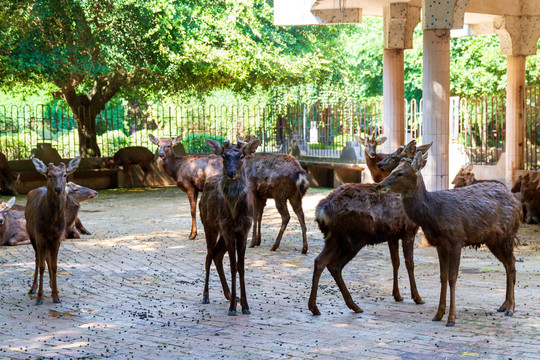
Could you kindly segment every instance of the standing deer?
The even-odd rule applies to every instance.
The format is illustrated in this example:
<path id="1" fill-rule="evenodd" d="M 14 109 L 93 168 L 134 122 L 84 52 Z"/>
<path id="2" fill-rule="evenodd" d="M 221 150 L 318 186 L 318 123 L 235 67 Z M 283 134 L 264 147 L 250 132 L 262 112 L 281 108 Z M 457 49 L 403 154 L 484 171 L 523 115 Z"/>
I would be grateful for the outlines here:
<path id="1" fill-rule="evenodd" d="M 209 303 L 209 279 L 211 262 L 214 261 L 221 281 L 225 297 L 230 300 L 228 315 L 232 316 L 236 315 L 237 300 L 236 293 L 236 274 L 238 270 L 241 293 L 240 301 L 243 314 L 250 314 L 245 288 L 244 273 L 245 252 L 247 243 L 247 238 L 252 222 L 252 206 L 251 195 L 246 174 L 244 168 L 244 157 L 254 153 L 260 142 L 257 138 L 243 146 L 239 143 L 235 147 L 227 142 L 222 145 L 215 141 L 208 139 L 207 143 L 215 155 L 221 156 L 223 166 L 221 176 L 213 176 L 206 181 L 200 203 L 200 209 L 201 219 L 204 227 L 208 251 L 205 266 L 206 273 L 203 297 L 203 303 Z M 222 259 L 227 250 L 230 261 L 232 294 L 229 290 L 223 270 Z"/>
<path id="2" fill-rule="evenodd" d="M 195 239 L 197 234 L 196 217 L 196 208 L 198 193 L 203 190 L 206 180 L 212 176 L 219 175 L 222 169 L 220 158 L 214 155 L 202 154 L 195 154 L 183 156 L 179 156 L 173 151 L 173 147 L 181 141 L 181 135 L 174 139 L 168 138 L 163 138 L 157 139 L 151 134 L 149 134 L 150 141 L 158 146 L 158 155 L 163 161 L 163 168 L 166 173 L 176 181 L 178 187 L 187 194 L 190 204 L 190 208 L 192 220 L 191 232 L 189 236 L 190 239 Z"/>
<path id="3" fill-rule="evenodd" d="M 290 217 L 287 205 L 288 200 L 297 216 L 301 227 L 303 243 L 302 253 L 307 254 L 308 247 L 305 220 L 302 205 L 302 199 L 309 187 L 309 177 L 298 161 L 292 155 L 278 154 L 255 154 L 246 158 L 245 165 L 246 172 L 253 197 L 254 211 L 253 236 L 250 247 L 259 246 L 261 242 L 261 225 L 264 208 L 268 198 L 274 198 L 277 209 L 281 216 L 282 222 L 280 230 L 271 250 L 275 251 L 279 246 Z M 258 138 L 249 135 L 246 139 L 253 140 Z M 244 140 L 238 138 L 238 143 L 245 144 Z"/>
<path id="4" fill-rule="evenodd" d="M 457 280 L 462 248 L 466 246 L 478 247 L 483 244 L 505 265 L 507 280 L 505 301 L 498 310 L 508 316 L 512 316 L 515 308 L 514 288 L 516 276 L 515 261 L 513 250 L 518 242 L 516 236 L 522 217 L 521 205 L 503 183 L 480 183 L 456 189 L 428 192 L 425 187 L 420 170 L 426 165 L 427 155 L 423 159 L 422 152 L 417 152 L 413 160 L 403 159 L 387 178 L 377 185 L 376 189 L 381 193 L 392 192 L 400 193 L 405 212 L 417 224 L 421 226 L 429 243 L 437 248 L 441 274 L 441 290 L 438 311 L 432 320 L 440 321 L 446 312 L 446 292 L 449 284 L 450 290 L 450 305 L 447 326 L 453 326 L 456 318 L 455 297 L 455 285 Z"/>
<path id="5" fill-rule="evenodd" d="M 404 158 L 413 158 L 417 151 L 421 151 L 424 155 L 428 150 L 432 146 L 433 142 L 417 146 L 416 144 L 416 140 L 412 139 L 407 145 L 401 146 L 395 151 L 387 156 L 382 160 L 376 164 L 377 168 L 384 172 L 388 174 L 399 165 L 400 161 Z"/>
<path id="6" fill-rule="evenodd" d="M 105 158 L 104 167 L 122 166 L 124 174 L 127 174 L 130 182 L 130 187 L 133 187 L 133 180 L 131 170 L 131 165 L 139 165 L 143 172 L 142 184 L 144 185 L 149 174 L 153 174 L 152 164 L 154 161 L 154 156 L 152 152 L 145 147 L 139 146 L 133 146 L 120 149 L 114 154 L 113 158 Z"/>
<path id="7" fill-rule="evenodd" d="M 57 257 L 60 244 L 65 237 L 66 229 L 66 222 L 65 213 L 67 200 L 66 185 L 67 176 L 76 170 L 80 162 L 80 157 L 76 157 L 70 161 L 67 168 L 62 162 L 58 167 L 52 164 L 45 166 L 42 161 L 36 158 L 32 159 L 35 169 L 47 178 L 46 186 L 31 190 L 28 194 L 25 212 L 27 230 L 35 253 L 35 267 L 34 280 L 28 294 L 34 294 L 38 285 L 38 269 L 39 271 L 39 287 L 36 301 L 36 305 L 43 304 L 43 276 L 46 263 L 49 270 L 50 284 L 54 303 L 60 303 L 56 281 L 57 265 Z"/>
<path id="8" fill-rule="evenodd" d="M 15 197 L 12 197 L 8 202 L 0 203 L 0 245 L 8 245 L 13 246 L 18 245 L 29 244 L 30 240 L 26 228 L 26 223 L 23 212 L 17 210 L 17 204 L 14 207 Z"/>
<path id="9" fill-rule="evenodd" d="M 521 185 L 520 191 L 524 209 L 526 212 L 525 222 L 529 224 L 535 224 L 540 222 L 540 189 L 538 189 L 539 179 L 533 176 L 533 180 L 525 182 Z"/>

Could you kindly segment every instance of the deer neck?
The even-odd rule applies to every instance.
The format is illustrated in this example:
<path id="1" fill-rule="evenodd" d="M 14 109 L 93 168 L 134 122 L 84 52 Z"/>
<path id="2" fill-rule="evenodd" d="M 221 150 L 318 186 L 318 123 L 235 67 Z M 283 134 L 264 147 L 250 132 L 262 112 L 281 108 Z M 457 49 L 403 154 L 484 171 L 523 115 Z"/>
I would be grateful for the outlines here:
<path id="1" fill-rule="evenodd" d="M 243 175 L 234 179 L 230 179 L 225 176 L 222 177 L 219 188 L 220 192 L 223 197 L 226 206 L 228 210 L 232 216 L 232 218 L 236 218 L 239 211 L 243 208 L 248 206 L 248 187 L 245 174 L 241 174 Z"/>
<path id="2" fill-rule="evenodd" d="M 163 160 L 163 168 L 168 175 L 177 181 L 178 181 L 177 176 L 178 178 L 178 170 L 181 166 L 185 160 L 185 157 L 176 155 L 173 150 L 166 155 L 166 156 Z"/>
<path id="3" fill-rule="evenodd" d="M 43 205 L 47 208 L 45 213 L 49 215 L 51 222 L 56 222 L 60 219 L 64 219 L 64 213 L 66 206 L 67 196 L 65 190 L 59 195 L 54 194 L 54 190 L 47 188 L 46 196 L 46 200 Z"/>
<path id="4" fill-rule="evenodd" d="M 436 211 L 432 211 L 432 194 L 428 192 L 425 186 L 422 175 L 419 172 L 415 187 L 406 192 L 401 194 L 402 200 L 406 214 L 416 223 L 421 226 L 429 225 L 434 220 L 433 216 L 436 215 Z"/>

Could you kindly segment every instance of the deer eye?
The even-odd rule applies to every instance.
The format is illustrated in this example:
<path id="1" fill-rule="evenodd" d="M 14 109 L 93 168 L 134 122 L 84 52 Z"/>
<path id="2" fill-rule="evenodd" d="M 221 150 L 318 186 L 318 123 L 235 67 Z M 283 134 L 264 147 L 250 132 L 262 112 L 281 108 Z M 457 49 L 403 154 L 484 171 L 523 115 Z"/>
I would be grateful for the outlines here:
<path id="1" fill-rule="evenodd" d="M 64 178 L 67 177 L 67 174 L 64 174 L 63 176 Z"/>
<path id="2" fill-rule="evenodd" d="M 399 177 L 403 176 L 403 173 L 399 172 L 401 173 L 397 173 L 398 178 Z"/>

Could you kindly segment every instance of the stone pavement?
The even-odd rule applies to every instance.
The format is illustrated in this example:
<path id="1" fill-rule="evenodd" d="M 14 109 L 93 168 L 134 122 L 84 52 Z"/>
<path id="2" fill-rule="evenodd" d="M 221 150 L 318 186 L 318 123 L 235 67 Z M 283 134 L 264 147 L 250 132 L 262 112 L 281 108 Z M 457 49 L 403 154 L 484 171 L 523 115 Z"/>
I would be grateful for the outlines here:
<path id="1" fill-rule="evenodd" d="M 101 191 L 98 199 L 83 204 L 82 222 L 94 234 L 63 243 L 59 256 L 59 288 L 62 304 L 52 304 L 47 275 L 45 281 L 45 296 L 43 305 L 37 307 L 27 293 L 33 275 L 34 255 L 30 246 L 0 247 L 0 358 L 29 359 L 43 358 L 190 359 L 402 359 L 540 359 L 540 227 L 525 226 L 524 244 L 516 252 L 517 263 L 516 310 L 514 317 L 508 318 L 494 310 L 504 301 L 505 285 L 504 267 L 485 249 L 464 249 L 457 289 L 457 320 L 455 328 L 445 328 L 445 322 L 431 322 L 438 303 L 439 283 L 438 261 L 435 249 L 418 245 L 415 250 L 416 274 L 419 292 L 427 303 L 418 306 L 411 300 L 406 271 L 402 260 L 399 283 L 405 302 L 396 303 L 391 296 L 392 276 L 390 256 L 386 245 L 364 248 L 344 270 L 344 278 L 353 297 L 365 313 L 355 314 L 347 308 L 330 274 L 326 270 L 321 278 L 318 302 L 322 315 L 314 317 L 307 308 L 314 259 L 322 249 L 323 241 L 314 221 L 314 206 L 329 190 L 313 189 L 305 197 L 304 208 L 307 216 L 309 249 L 308 255 L 301 255 L 301 231 L 293 214 L 280 248 L 275 252 L 269 251 L 280 225 L 280 218 L 271 201 L 263 219 L 263 241 L 261 247 L 247 250 L 246 286 L 252 315 L 227 316 L 228 304 L 223 297 L 216 270 L 212 267 L 209 304 L 201 304 L 204 278 L 204 261 L 206 250 L 202 225 L 195 241 L 188 240 L 190 218 L 187 197 L 176 188 L 128 191 Z M 22 195 L 16 203 L 25 203 Z"/>

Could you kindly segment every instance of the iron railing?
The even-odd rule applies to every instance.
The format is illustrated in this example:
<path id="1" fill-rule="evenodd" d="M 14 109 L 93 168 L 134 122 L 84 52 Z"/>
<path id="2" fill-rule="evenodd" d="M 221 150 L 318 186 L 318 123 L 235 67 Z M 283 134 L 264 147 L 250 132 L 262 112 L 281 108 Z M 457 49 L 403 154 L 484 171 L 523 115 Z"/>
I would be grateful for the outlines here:
<path id="1" fill-rule="evenodd" d="M 525 89 L 524 104 L 525 110 L 524 133 L 524 167 L 528 170 L 538 170 L 540 167 L 540 147 L 539 143 L 540 137 L 540 86 L 526 86 Z"/>

